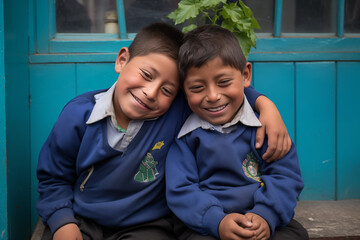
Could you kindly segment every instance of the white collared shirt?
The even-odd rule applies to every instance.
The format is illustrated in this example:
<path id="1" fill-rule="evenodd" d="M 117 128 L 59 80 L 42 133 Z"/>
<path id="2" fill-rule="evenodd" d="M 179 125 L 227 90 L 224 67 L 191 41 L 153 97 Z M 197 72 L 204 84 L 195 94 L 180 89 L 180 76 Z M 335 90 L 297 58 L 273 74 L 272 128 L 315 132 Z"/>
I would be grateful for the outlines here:
<path id="1" fill-rule="evenodd" d="M 122 151 L 126 149 L 129 144 L 136 135 L 141 128 L 145 120 L 131 120 L 125 133 L 118 130 L 118 125 L 112 100 L 115 89 L 116 83 L 114 83 L 113 86 L 106 91 L 95 95 L 94 97 L 96 102 L 89 118 L 86 124 L 91 124 L 99 121 L 107 117 L 107 139 L 110 146 L 115 149 Z"/>

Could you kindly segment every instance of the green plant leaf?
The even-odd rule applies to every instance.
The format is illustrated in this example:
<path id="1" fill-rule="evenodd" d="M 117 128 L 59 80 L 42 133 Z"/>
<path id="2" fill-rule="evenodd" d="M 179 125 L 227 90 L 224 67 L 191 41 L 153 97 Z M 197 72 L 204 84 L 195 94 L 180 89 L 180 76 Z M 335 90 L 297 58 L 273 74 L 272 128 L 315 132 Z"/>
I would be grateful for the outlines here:
<path id="1" fill-rule="evenodd" d="M 249 38 L 247 37 L 245 33 L 241 32 L 236 32 L 235 34 L 238 39 L 239 43 L 244 54 L 247 60 L 251 49 L 251 42 Z"/>
<path id="2" fill-rule="evenodd" d="M 243 19 L 243 14 L 241 10 L 236 4 L 232 3 L 233 4 L 224 4 L 223 8 L 221 12 L 221 13 L 225 20 L 226 19 L 230 18 L 234 23 Z"/>
<path id="3" fill-rule="evenodd" d="M 175 21 L 175 25 L 182 23 L 186 20 L 191 19 L 189 18 L 194 18 L 199 14 L 200 4 L 201 1 L 199 0 L 181 0 L 183 1 L 179 2 L 178 7 L 177 9 L 168 15 L 169 18 Z"/>
<path id="4" fill-rule="evenodd" d="M 198 27 L 196 26 L 198 25 L 192 24 L 189 25 L 185 27 L 183 27 L 182 32 L 185 34 Z"/>
<path id="5" fill-rule="evenodd" d="M 227 19 L 223 20 L 225 21 L 222 21 L 221 27 L 222 27 L 232 32 L 234 32 L 235 27 L 232 21 Z"/>
<path id="6" fill-rule="evenodd" d="M 245 5 L 242 1 L 238 1 L 245 15 L 245 16 L 250 17 L 254 16 L 253 15 L 253 14 L 250 8 Z"/>
<path id="7" fill-rule="evenodd" d="M 201 17 L 210 20 L 212 24 L 220 24 L 218 20 L 222 17 L 221 26 L 222 27 L 234 33 L 238 39 L 245 56 L 247 59 L 252 46 L 256 49 L 256 40 L 257 38 L 253 29 L 261 29 L 250 8 L 245 5 L 241 0 L 228 4 L 226 0 L 181 0 L 178 5 L 178 8 L 169 14 L 168 17 L 174 21 L 176 25 L 189 20 L 186 26 L 182 29 L 185 34 L 198 26 L 192 23 Z"/>
<path id="8" fill-rule="evenodd" d="M 257 29 L 261 29 L 260 25 L 259 25 L 257 20 L 254 18 L 251 19 L 252 25 L 252 27 Z"/>
<path id="9" fill-rule="evenodd" d="M 226 3 L 226 0 L 203 0 L 202 2 L 201 0 L 200 7 L 203 8 L 213 8 L 217 6 L 221 3 Z"/>

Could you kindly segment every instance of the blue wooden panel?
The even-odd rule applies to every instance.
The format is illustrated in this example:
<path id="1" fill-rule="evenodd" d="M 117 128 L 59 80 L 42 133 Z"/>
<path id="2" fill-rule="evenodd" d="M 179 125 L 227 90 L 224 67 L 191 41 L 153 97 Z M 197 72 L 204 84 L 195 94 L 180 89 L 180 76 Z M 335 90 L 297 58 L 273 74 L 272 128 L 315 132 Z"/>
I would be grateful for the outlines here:
<path id="1" fill-rule="evenodd" d="M 360 198 L 360 173 L 360 160 L 358 151 L 359 147 L 360 125 L 359 126 L 360 112 L 360 94 L 360 83 L 359 79 L 360 73 L 360 62 L 339 62 L 337 66 L 337 182 L 337 195 L 338 199 L 343 199 Z"/>
<path id="2" fill-rule="evenodd" d="M 116 82 L 118 75 L 115 71 L 115 63 L 91 63 L 87 64 L 77 64 L 76 76 L 77 84 L 77 90 L 76 94 L 80 94 L 89 91 L 100 89 L 108 88 L 112 86 Z"/>
<path id="3" fill-rule="evenodd" d="M 273 101 L 279 110 L 288 130 L 289 133 L 292 139 L 295 140 L 295 127 L 294 129 L 295 121 L 295 99 L 294 92 L 295 94 L 294 83 L 294 63 L 254 63 L 253 68 L 253 72 L 254 86 L 256 90 L 264 94 Z"/>
<path id="4" fill-rule="evenodd" d="M 37 185 L 36 170 L 38 159 L 38 155 L 41 148 L 48 135 L 60 112 L 66 103 L 75 96 L 76 87 L 75 84 L 75 64 L 44 64 L 40 65 L 30 65 L 30 92 L 31 98 L 30 111 L 31 147 L 31 197 L 32 223 L 34 224 L 39 219 L 35 207 L 38 196 L 36 191 Z"/>
<path id="5" fill-rule="evenodd" d="M 5 65 L 4 61 L 0 61 L 0 193 L 1 191 L 0 198 L 0 239 L 7 239 L 8 233 L 7 210 L 7 196 L 6 161 L 6 122 L 5 99 Z M 0 19 L 2 19 L 0 22 L 0 58 L 5 60 L 4 47 L 5 43 L 4 42 L 4 7 L 2 1 L 0 4 Z"/>
<path id="6" fill-rule="evenodd" d="M 301 200 L 335 200 L 335 64 L 330 62 L 312 62 L 308 63 L 296 63 L 296 137 L 298 153 L 303 177 L 305 184 L 305 188 L 301 196 Z"/>

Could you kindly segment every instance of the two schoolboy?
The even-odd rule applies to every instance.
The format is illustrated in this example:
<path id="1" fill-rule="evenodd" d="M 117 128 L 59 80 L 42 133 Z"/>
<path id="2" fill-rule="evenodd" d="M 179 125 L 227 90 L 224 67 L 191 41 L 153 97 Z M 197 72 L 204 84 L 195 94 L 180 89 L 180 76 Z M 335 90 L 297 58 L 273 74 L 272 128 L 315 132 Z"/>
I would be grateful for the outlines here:
<path id="1" fill-rule="evenodd" d="M 246 61 L 235 35 L 226 29 L 212 25 L 205 25 L 194 30 L 186 35 L 179 52 L 179 65 L 180 77 L 189 106 L 193 112 L 185 122 L 176 140 L 168 152 L 166 167 L 166 182 L 168 206 L 186 225 L 202 234 L 222 239 L 270 239 L 305 239 L 309 239 L 306 230 L 293 219 L 297 199 L 304 186 L 301 175 L 296 150 L 293 143 L 288 154 L 278 161 L 269 164 L 261 158 L 266 148 L 267 143 L 260 149 L 255 149 L 255 137 L 257 129 L 261 124 L 244 94 L 244 89 L 250 86 L 252 72 L 250 63 Z"/>
<path id="2" fill-rule="evenodd" d="M 165 161 L 168 150 L 190 112 L 183 94 L 179 92 L 178 68 L 177 64 L 178 52 L 183 36 L 181 32 L 165 24 L 158 23 L 146 27 L 139 32 L 130 47 L 121 49 L 116 60 L 115 69 L 119 76 L 117 81 L 110 89 L 85 93 L 73 99 L 65 106 L 40 152 L 37 173 L 39 181 L 38 190 L 40 194 L 37 209 L 47 228 L 47 233 L 42 239 L 98 239 L 177 239 L 174 233 L 173 216 L 167 206 L 165 195 Z M 273 125 L 270 129 L 286 131 L 276 109 L 262 97 L 256 104 L 262 106 L 260 112 L 274 117 L 265 120 Z M 275 133 L 273 148 L 280 144 L 273 156 L 281 155 L 287 151 L 287 134 L 278 137 Z M 250 87 L 245 92 L 253 105 L 259 94 Z"/>

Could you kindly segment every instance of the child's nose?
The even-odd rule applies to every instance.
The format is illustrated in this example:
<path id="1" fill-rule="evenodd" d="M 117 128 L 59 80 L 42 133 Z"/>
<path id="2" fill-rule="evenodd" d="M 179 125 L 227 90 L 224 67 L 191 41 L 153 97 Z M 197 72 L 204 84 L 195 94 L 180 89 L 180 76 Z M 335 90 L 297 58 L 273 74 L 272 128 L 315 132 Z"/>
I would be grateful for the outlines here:
<path id="1" fill-rule="evenodd" d="M 157 96 L 159 90 L 158 86 L 154 85 L 148 85 L 150 86 L 145 86 L 147 87 L 143 89 L 143 92 L 147 99 L 148 98 L 150 100 L 155 100 Z"/>
<path id="2" fill-rule="evenodd" d="M 211 102 L 215 102 L 219 100 L 220 99 L 220 95 L 216 89 L 214 88 L 209 88 L 207 92 L 207 101 Z"/>

